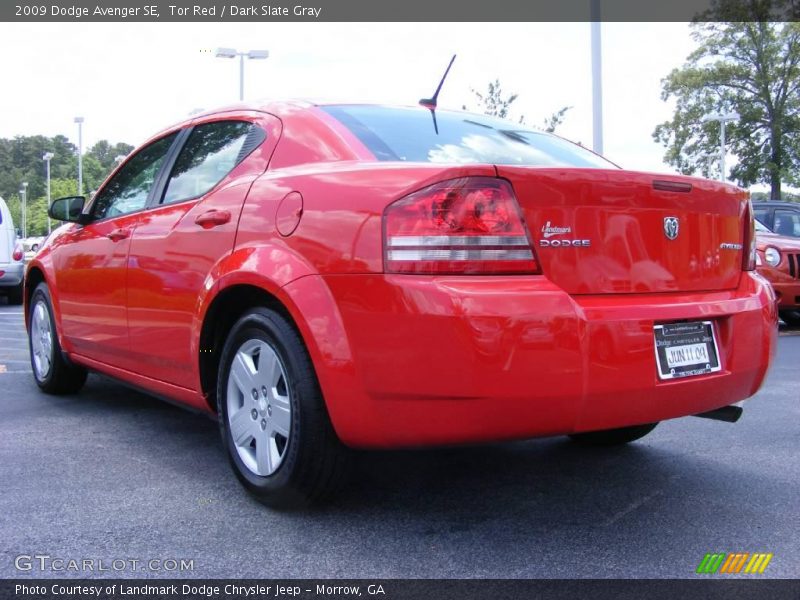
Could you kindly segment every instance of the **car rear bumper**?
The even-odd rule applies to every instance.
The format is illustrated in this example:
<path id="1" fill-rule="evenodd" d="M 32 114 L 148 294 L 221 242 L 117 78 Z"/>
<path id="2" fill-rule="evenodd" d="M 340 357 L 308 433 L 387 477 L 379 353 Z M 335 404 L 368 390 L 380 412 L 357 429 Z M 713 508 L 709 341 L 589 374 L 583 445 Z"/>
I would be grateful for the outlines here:
<path id="1" fill-rule="evenodd" d="M 707 293 L 634 295 L 570 296 L 543 277 L 433 277 L 390 275 L 346 275 L 302 278 L 284 288 L 306 319 L 301 328 L 307 339 L 335 429 L 345 444 L 361 447 L 404 447 L 534 437 L 621 427 L 700 413 L 746 399 L 759 389 L 776 345 L 777 317 L 773 292 L 763 277 L 747 273 L 736 290 Z M 723 370 L 716 373 L 678 380 L 662 381 L 657 377 L 653 333 L 653 323 L 698 319 L 714 321 Z"/>
<path id="2" fill-rule="evenodd" d="M 24 265 L 20 262 L 15 262 L 13 263 L 0 264 L 0 287 L 14 287 L 19 285 L 23 281 L 24 275 Z"/>

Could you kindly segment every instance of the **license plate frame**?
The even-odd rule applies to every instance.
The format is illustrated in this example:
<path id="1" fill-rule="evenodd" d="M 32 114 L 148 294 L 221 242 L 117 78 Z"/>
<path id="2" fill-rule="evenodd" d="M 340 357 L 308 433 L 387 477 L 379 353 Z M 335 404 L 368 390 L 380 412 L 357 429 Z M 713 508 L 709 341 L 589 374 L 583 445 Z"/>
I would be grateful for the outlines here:
<path id="1" fill-rule="evenodd" d="M 658 376 L 660 380 L 671 380 L 699 376 L 721 371 L 722 364 L 717 341 L 714 321 L 708 320 L 675 323 L 662 323 L 653 325 L 654 346 Z M 671 366 L 670 357 L 676 358 L 680 363 L 683 357 L 691 358 L 693 354 L 701 353 L 699 345 L 705 346 L 708 362 L 697 361 Z M 673 353 L 668 356 L 668 349 L 683 349 L 682 354 Z"/>

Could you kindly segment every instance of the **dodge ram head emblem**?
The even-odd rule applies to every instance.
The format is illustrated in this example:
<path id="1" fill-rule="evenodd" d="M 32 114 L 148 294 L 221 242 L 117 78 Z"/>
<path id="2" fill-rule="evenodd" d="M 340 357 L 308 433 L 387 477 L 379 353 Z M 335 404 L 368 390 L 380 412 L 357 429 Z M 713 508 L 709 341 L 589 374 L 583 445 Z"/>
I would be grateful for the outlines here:
<path id="1" fill-rule="evenodd" d="M 679 219 L 676 217 L 664 217 L 664 233 L 668 239 L 673 240 L 677 238 L 679 231 Z"/>

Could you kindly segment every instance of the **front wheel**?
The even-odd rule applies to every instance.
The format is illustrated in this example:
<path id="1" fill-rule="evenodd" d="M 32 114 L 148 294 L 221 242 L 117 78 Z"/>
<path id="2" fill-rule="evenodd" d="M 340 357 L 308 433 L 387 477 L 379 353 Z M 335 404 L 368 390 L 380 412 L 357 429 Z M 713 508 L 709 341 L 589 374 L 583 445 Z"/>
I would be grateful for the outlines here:
<path id="1" fill-rule="evenodd" d="M 568 436 L 573 440 L 584 445 L 599 446 L 611 446 L 625 444 L 640 439 L 649 433 L 656 427 L 658 423 L 653 423 L 600 431 L 578 433 Z"/>
<path id="2" fill-rule="evenodd" d="M 795 327 L 800 326 L 800 311 L 796 310 L 789 310 L 785 311 L 780 311 L 780 318 L 789 326 Z"/>
<path id="3" fill-rule="evenodd" d="M 343 483 L 349 454 L 337 438 L 330 421 L 310 357 L 296 330 L 280 313 L 264 308 L 254 308 L 240 318 L 228 336 L 223 349 L 218 373 L 217 400 L 222 438 L 231 464 L 240 482 L 262 503 L 277 508 L 299 507 L 329 496 Z"/>
<path id="4" fill-rule="evenodd" d="M 31 364 L 36 383 L 44 392 L 56 395 L 74 393 L 80 390 L 87 378 L 87 370 L 68 362 L 64 356 L 58 339 L 48 286 L 42 281 L 32 294 L 29 315 L 29 344 Z"/>

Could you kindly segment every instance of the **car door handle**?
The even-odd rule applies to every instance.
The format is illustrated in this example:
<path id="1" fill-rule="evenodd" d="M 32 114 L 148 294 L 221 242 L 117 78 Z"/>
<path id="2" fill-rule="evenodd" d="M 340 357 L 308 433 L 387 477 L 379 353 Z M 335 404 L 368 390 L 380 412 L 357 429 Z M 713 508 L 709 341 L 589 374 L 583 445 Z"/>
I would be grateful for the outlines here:
<path id="1" fill-rule="evenodd" d="M 230 222 L 231 214 L 227 211 L 211 210 L 197 216 L 195 220 L 196 224 L 200 225 L 205 229 L 207 229 Z"/>
<path id="2" fill-rule="evenodd" d="M 130 234 L 130 229 L 124 228 L 119 228 L 114 230 L 113 230 L 106 234 L 107 238 L 115 242 L 128 238 Z"/>

